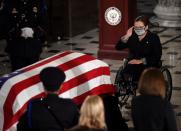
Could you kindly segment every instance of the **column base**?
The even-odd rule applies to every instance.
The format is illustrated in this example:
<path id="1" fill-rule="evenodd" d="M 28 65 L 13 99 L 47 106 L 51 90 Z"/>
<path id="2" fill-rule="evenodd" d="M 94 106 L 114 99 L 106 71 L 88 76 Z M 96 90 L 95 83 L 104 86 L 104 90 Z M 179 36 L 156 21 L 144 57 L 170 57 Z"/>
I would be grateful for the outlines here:
<path id="1" fill-rule="evenodd" d="M 181 19 L 180 21 L 176 20 L 178 21 L 174 20 L 172 20 L 162 19 L 156 16 L 154 16 L 150 18 L 150 22 L 154 25 L 157 25 L 163 27 L 181 27 Z"/>
<path id="2" fill-rule="evenodd" d="M 162 5 L 161 7 L 161 5 L 157 5 L 153 11 L 156 15 L 157 16 L 155 16 L 151 18 L 150 17 L 150 22 L 156 25 L 162 26 L 165 27 L 181 27 L 181 16 L 180 11 L 181 13 L 181 7 L 170 6 L 168 7 Z"/>

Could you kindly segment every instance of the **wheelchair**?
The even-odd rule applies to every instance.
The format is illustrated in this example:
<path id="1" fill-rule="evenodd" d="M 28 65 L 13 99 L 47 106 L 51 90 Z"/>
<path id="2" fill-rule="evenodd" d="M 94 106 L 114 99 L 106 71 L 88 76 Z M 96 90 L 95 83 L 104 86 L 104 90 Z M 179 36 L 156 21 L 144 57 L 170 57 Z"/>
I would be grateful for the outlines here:
<path id="1" fill-rule="evenodd" d="M 134 80 L 132 75 L 125 75 L 123 71 L 124 71 L 124 70 L 127 65 L 128 61 L 124 59 L 123 66 L 121 66 L 117 72 L 114 84 L 117 90 L 116 96 L 119 98 L 119 103 L 121 107 L 125 105 L 126 104 L 127 104 L 128 99 L 132 96 L 136 96 L 136 91 L 138 83 L 139 82 Z M 166 86 L 166 90 L 165 99 L 168 101 L 170 101 L 172 93 L 172 87 L 173 89 L 172 83 L 172 79 L 171 74 L 167 67 L 162 65 L 160 68 L 160 69 L 163 74 L 165 80 Z"/>

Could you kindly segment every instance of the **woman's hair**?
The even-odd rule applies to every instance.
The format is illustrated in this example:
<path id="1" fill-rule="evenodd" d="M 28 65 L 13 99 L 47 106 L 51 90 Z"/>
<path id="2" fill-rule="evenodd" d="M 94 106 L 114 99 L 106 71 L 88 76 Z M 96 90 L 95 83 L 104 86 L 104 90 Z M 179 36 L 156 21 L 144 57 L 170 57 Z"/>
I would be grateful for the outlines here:
<path id="1" fill-rule="evenodd" d="M 145 69 L 142 74 L 139 81 L 138 86 L 138 90 L 140 94 L 146 95 L 150 95 L 161 96 L 163 99 L 165 96 L 165 89 L 166 87 L 164 78 L 163 73 L 159 70 L 161 69 L 153 68 L 147 68 L 149 69 Z"/>
<path id="2" fill-rule="evenodd" d="M 149 18 L 147 16 L 143 15 L 139 16 L 135 19 L 135 23 L 136 22 L 140 21 L 143 22 L 143 23 L 146 27 L 149 23 Z"/>
<path id="3" fill-rule="evenodd" d="M 104 111 L 104 107 L 102 99 L 100 96 L 87 96 L 82 105 L 80 111 L 79 125 L 84 126 L 91 128 L 105 128 L 105 124 Z"/>

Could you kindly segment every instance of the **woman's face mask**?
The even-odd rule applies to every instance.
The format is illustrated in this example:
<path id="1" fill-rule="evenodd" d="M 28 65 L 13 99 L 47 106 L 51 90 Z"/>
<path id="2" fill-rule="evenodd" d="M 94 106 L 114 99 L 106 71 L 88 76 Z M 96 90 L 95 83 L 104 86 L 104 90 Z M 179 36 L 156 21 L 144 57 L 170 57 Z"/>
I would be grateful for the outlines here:
<path id="1" fill-rule="evenodd" d="M 134 22 L 134 30 L 137 35 L 140 36 L 145 34 L 147 29 L 148 29 L 148 27 L 144 25 L 145 24 L 141 21 L 138 21 Z"/>
<path id="2" fill-rule="evenodd" d="M 134 29 L 135 33 L 139 36 L 144 35 L 146 31 L 145 32 L 145 27 L 141 27 L 141 28 L 134 27 Z"/>

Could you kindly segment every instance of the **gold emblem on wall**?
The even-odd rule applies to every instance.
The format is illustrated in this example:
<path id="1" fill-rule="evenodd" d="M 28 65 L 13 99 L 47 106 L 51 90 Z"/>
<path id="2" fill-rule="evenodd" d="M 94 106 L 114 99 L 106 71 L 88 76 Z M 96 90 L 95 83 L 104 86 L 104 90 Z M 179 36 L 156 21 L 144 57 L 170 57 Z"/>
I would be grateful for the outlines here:
<path id="1" fill-rule="evenodd" d="M 121 21 L 122 16 L 120 10 L 118 8 L 114 7 L 109 7 L 105 12 L 105 19 L 107 23 L 113 26 L 114 26 L 118 25 Z"/>

